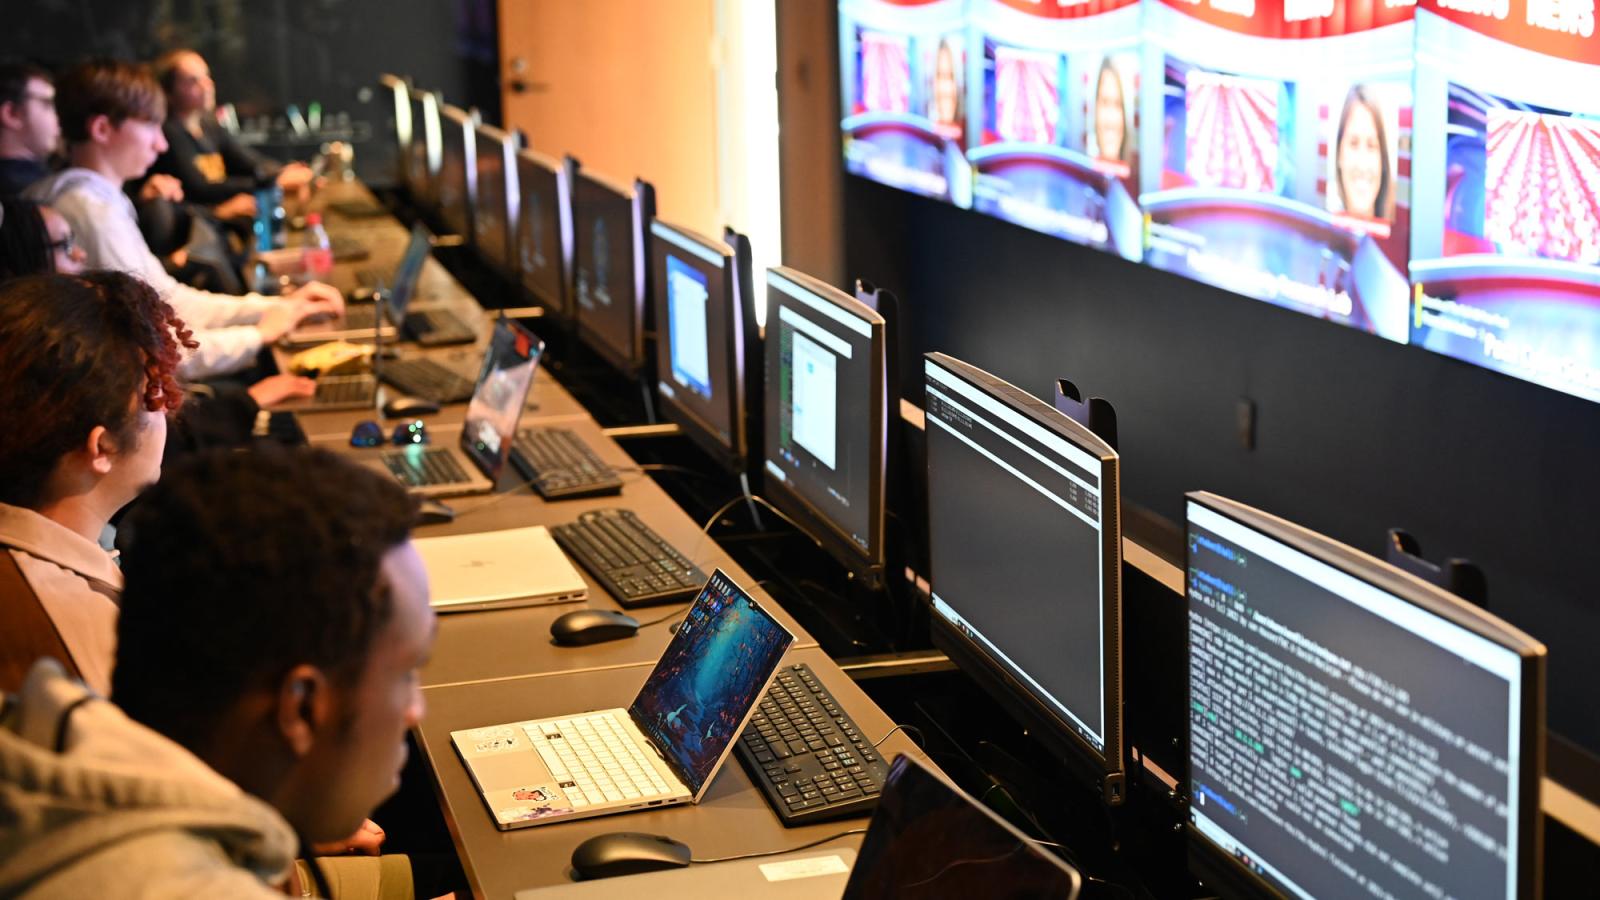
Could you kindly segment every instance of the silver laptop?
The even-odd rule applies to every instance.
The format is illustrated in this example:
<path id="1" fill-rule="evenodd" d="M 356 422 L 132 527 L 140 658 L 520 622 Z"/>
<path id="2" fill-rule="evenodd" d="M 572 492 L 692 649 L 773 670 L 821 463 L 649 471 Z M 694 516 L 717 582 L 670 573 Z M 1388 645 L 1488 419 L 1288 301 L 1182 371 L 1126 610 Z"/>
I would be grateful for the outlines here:
<path id="1" fill-rule="evenodd" d="M 481 370 L 456 446 L 413 445 L 383 453 L 379 462 L 368 464 L 383 467 L 414 494 L 433 497 L 491 492 L 507 462 L 514 436 L 543 348 L 543 341 L 508 318 L 497 321 L 484 356 Z"/>
<path id="2" fill-rule="evenodd" d="M 348 305 L 342 317 L 302 325 L 289 333 L 283 340 L 290 347 L 310 346 L 335 340 L 365 340 L 371 338 L 376 329 L 384 339 L 394 340 L 399 334 L 395 323 L 403 322 L 407 311 L 416 294 L 421 275 L 431 251 L 432 238 L 426 228 L 420 223 L 413 227 L 407 246 L 390 280 L 394 288 L 386 294 L 386 308 L 381 314 L 376 304 Z M 379 315 L 387 319 L 380 326 Z"/>
<path id="3" fill-rule="evenodd" d="M 721 571 L 717 570 L 702 589 L 634 701 L 627 709 L 609 709 L 452 732 L 452 739 L 499 829 L 504 830 L 648 808 L 700 802 L 755 709 L 794 636 Z"/>
<path id="4" fill-rule="evenodd" d="M 583 601 L 588 595 L 586 583 L 543 525 L 492 531 L 415 539 L 414 543 L 425 564 L 429 578 L 432 606 L 439 612 L 468 611 Z"/>

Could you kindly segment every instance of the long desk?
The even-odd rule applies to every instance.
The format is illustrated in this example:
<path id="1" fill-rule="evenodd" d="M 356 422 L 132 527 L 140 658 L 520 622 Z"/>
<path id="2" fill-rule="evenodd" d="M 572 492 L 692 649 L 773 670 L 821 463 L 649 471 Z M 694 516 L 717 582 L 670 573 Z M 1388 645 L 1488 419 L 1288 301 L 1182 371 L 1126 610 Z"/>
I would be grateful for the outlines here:
<path id="1" fill-rule="evenodd" d="M 642 664 L 609 670 L 539 674 L 490 683 L 429 687 L 424 692 L 428 710 L 417 735 L 436 779 L 439 798 L 476 897 L 507 898 L 522 889 L 570 882 L 569 859 L 574 846 L 595 835 L 618 831 L 637 831 L 664 834 L 689 845 L 697 857 L 707 857 L 792 848 L 841 831 L 866 826 L 866 818 L 845 819 L 791 829 L 785 829 L 740 764 L 731 754 L 701 804 L 648 810 L 504 832 L 497 829 L 451 742 L 450 731 L 629 705 L 651 668 Z M 880 740 L 895 724 L 818 648 L 790 649 L 784 665 L 806 662 L 871 740 Z M 891 735 L 880 747 L 887 760 L 903 752 L 923 758 L 920 749 L 901 732 Z M 859 834 L 839 839 L 838 846 L 860 846 Z"/>

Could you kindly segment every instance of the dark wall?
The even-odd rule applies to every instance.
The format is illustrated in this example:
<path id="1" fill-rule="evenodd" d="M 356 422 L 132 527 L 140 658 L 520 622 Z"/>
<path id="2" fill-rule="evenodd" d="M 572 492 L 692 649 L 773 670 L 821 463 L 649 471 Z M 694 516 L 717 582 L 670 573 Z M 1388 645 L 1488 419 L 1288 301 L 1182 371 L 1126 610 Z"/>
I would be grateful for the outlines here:
<path id="1" fill-rule="evenodd" d="M 11 0 L 0 37 L 0 57 L 32 59 L 56 67 L 94 54 L 149 61 L 171 47 L 192 47 L 207 57 L 218 87 L 219 103 L 234 102 L 243 118 L 279 114 L 286 104 L 322 103 L 326 120 L 343 111 L 367 139 L 357 143 L 358 172 L 374 178 L 391 171 L 393 151 L 388 109 L 371 90 L 381 72 L 409 75 L 421 87 L 442 90 L 450 103 L 481 108 L 487 121 L 500 121 L 495 0 Z M 314 148 L 293 148 L 295 156 L 308 157 Z"/>
<path id="2" fill-rule="evenodd" d="M 898 292 L 911 311 L 911 349 L 947 351 L 1048 399 L 1054 377 L 1066 376 L 1117 405 L 1125 498 L 1181 522 L 1183 492 L 1205 488 L 1278 514 L 1371 553 L 1381 553 L 1385 529 L 1401 525 L 1417 534 L 1427 555 L 1470 557 L 1487 571 L 1491 609 L 1550 647 L 1550 728 L 1593 749 L 1600 749 L 1600 716 L 1594 712 L 1594 687 L 1600 674 L 1600 611 L 1591 570 L 1600 554 L 1595 504 L 1600 498 L 1600 406 L 1406 346 L 1389 342 L 853 177 L 845 178 L 847 271 Z M 1236 434 L 1236 404 L 1247 396 L 1259 411 L 1255 450 L 1242 450 Z"/>

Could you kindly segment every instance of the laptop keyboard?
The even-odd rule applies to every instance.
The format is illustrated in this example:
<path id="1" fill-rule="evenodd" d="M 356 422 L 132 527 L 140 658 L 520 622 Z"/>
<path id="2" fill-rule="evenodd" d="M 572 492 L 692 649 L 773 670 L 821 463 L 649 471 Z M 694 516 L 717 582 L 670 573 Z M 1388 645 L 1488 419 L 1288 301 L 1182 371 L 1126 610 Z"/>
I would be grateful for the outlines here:
<path id="1" fill-rule="evenodd" d="M 452 313 L 438 311 L 415 311 L 406 313 L 404 320 L 404 330 L 418 340 L 432 343 L 455 342 L 470 342 L 476 340 L 476 332 Z"/>
<path id="2" fill-rule="evenodd" d="M 376 382 L 369 376 L 361 375 L 351 376 L 323 376 L 317 380 L 313 401 L 315 405 L 371 404 L 375 398 Z"/>
<path id="3" fill-rule="evenodd" d="M 399 481 L 409 487 L 417 487 L 468 483 L 470 479 L 467 473 L 453 453 L 447 449 L 427 449 L 416 447 L 400 451 L 384 453 L 383 463 Z"/>
<path id="4" fill-rule="evenodd" d="M 362 330 L 374 328 L 377 321 L 377 311 L 376 306 L 360 305 L 362 306 L 347 306 L 344 313 L 344 328 L 348 330 Z"/>
<path id="5" fill-rule="evenodd" d="M 651 751 L 640 745 L 633 735 L 611 715 L 600 714 L 523 726 L 528 738 L 575 809 L 583 809 L 589 806 L 660 797 L 674 792 L 657 771 L 650 757 Z"/>
<path id="6" fill-rule="evenodd" d="M 464 402 L 471 397 L 475 387 L 475 382 L 430 359 L 420 358 L 410 358 L 384 362 L 379 369 L 381 379 L 411 396 L 425 399 L 441 404 Z"/>
<path id="7" fill-rule="evenodd" d="M 796 664 L 780 669 L 737 745 L 737 755 L 785 826 L 794 826 L 871 812 L 887 776 L 887 765 L 806 664 Z"/>
<path id="8" fill-rule="evenodd" d="M 617 473 L 599 458 L 583 439 L 570 429 L 545 427 L 519 429 L 513 441 L 513 464 L 547 500 L 619 493 L 623 484 Z"/>
<path id="9" fill-rule="evenodd" d="M 697 592 L 708 577 L 675 548 L 642 523 L 631 510 L 612 509 L 586 512 L 575 522 L 554 526 L 550 532 L 559 545 L 598 581 L 624 607 L 674 602 L 688 598 Z"/>

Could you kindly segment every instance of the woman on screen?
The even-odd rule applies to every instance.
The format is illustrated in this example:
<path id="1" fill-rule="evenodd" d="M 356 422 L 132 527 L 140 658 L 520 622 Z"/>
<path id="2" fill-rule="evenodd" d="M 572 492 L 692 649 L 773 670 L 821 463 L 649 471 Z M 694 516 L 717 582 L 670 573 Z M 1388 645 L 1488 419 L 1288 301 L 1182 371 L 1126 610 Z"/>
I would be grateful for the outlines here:
<path id="1" fill-rule="evenodd" d="M 1340 118 L 1335 145 L 1335 182 L 1343 211 L 1351 215 L 1373 219 L 1390 219 L 1394 215 L 1388 140 L 1381 108 L 1366 86 L 1355 85 L 1347 95 Z"/>
<path id="2" fill-rule="evenodd" d="M 946 37 L 939 43 L 935 56 L 930 103 L 930 118 L 935 130 L 945 137 L 955 139 L 961 136 L 963 129 L 961 102 L 962 97 L 961 76 L 959 55 L 951 39 Z"/>
<path id="3" fill-rule="evenodd" d="M 1129 162 L 1129 132 L 1125 102 L 1125 95 L 1121 75 L 1113 63 L 1111 57 L 1107 56 L 1100 66 L 1096 87 L 1093 124 L 1096 147 L 1094 152 L 1098 158 L 1109 161 Z"/>

